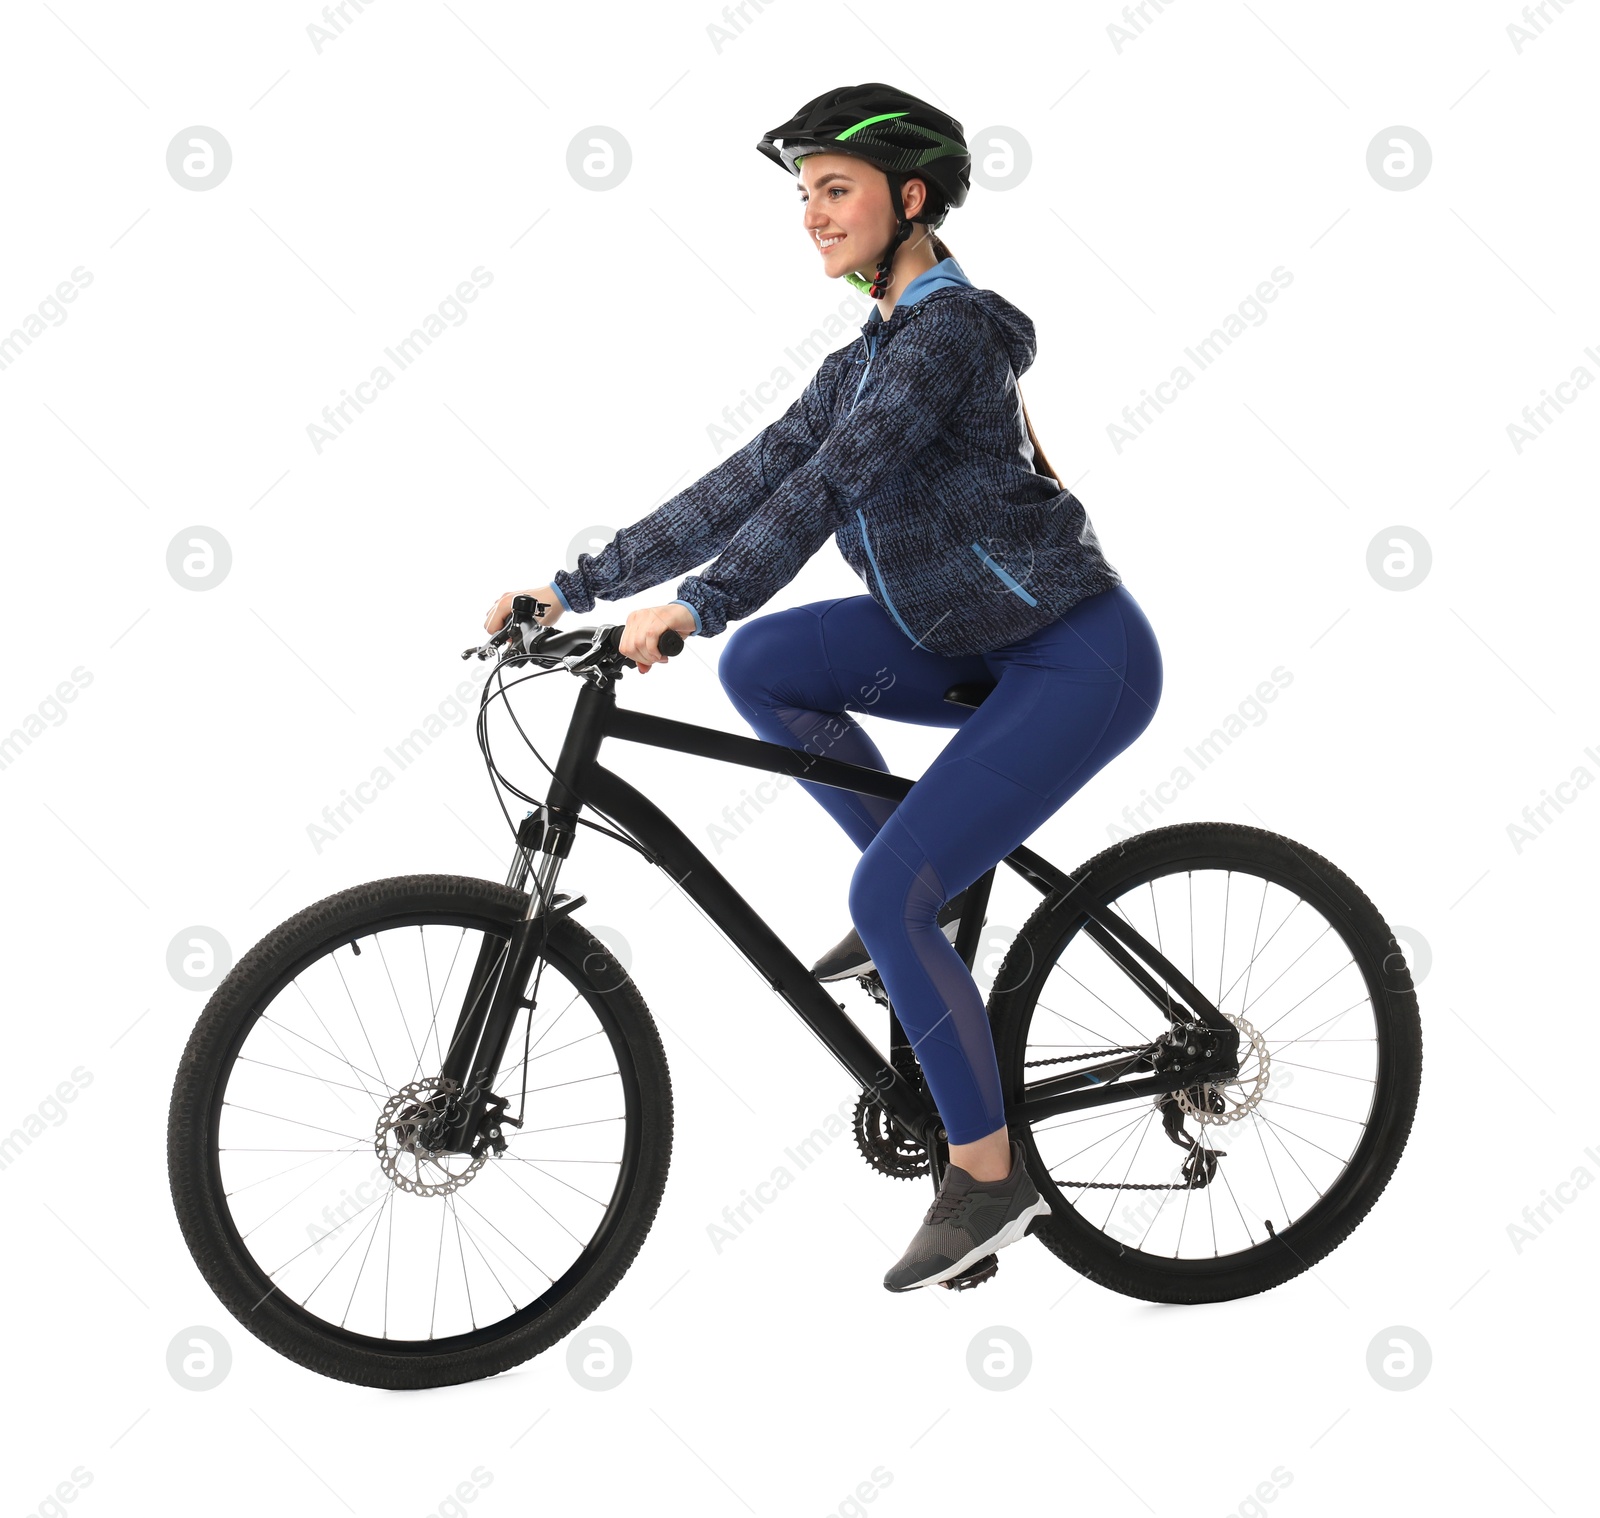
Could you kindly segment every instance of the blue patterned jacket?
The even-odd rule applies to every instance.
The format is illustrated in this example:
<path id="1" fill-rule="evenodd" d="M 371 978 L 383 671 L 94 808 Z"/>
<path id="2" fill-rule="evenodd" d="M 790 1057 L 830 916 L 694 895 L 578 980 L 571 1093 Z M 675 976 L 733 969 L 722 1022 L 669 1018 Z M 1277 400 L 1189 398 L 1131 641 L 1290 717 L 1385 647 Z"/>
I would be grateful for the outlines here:
<path id="1" fill-rule="evenodd" d="M 1033 321 L 997 293 L 972 286 L 952 257 L 912 280 L 886 322 L 875 306 L 858 340 L 829 354 L 786 412 L 704 476 L 551 581 L 566 609 L 585 614 L 598 599 L 619 600 L 714 560 L 678 585 L 678 599 L 693 612 L 697 633 L 711 637 L 757 610 L 798 573 L 830 535 L 868 590 L 914 643 L 950 656 L 991 650 L 1026 638 L 1086 598 L 1122 582 L 1104 556 L 1083 505 L 1054 478 L 1035 472 L 1016 382 L 1037 353 Z"/>

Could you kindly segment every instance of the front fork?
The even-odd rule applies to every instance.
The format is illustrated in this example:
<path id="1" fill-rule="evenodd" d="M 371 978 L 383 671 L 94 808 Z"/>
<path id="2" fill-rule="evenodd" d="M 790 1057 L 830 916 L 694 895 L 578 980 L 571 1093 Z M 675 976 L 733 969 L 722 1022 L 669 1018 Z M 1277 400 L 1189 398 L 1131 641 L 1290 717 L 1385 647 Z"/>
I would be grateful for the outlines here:
<path id="1" fill-rule="evenodd" d="M 541 804 L 527 814 L 517 832 L 517 848 L 505 882 L 517 891 L 525 888 L 534 869 L 534 852 L 543 849 L 525 914 L 505 938 L 485 933 L 462 1003 L 462 1009 L 440 1072 L 441 1082 L 452 1082 L 459 1095 L 450 1105 L 429 1147 L 447 1152 L 474 1153 L 484 1140 L 503 1151 L 502 1123 L 520 1124 L 520 1120 L 506 1116 L 506 1099 L 492 1091 L 515 1022 L 524 1009 L 533 1010 L 524 992 L 537 965 L 550 918 L 568 913 L 583 903 L 584 897 L 557 901 L 554 886 L 574 835 L 573 822 Z"/>

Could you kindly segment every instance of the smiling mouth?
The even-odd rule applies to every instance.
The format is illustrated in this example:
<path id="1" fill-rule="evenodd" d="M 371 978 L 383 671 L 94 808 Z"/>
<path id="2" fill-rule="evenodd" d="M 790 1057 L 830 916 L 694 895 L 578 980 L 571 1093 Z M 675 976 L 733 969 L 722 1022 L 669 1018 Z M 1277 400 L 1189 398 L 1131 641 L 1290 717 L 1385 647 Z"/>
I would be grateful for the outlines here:
<path id="1" fill-rule="evenodd" d="M 830 238 L 822 239 L 818 239 L 818 244 L 819 250 L 825 252 L 830 250 L 844 240 L 844 233 Z"/>

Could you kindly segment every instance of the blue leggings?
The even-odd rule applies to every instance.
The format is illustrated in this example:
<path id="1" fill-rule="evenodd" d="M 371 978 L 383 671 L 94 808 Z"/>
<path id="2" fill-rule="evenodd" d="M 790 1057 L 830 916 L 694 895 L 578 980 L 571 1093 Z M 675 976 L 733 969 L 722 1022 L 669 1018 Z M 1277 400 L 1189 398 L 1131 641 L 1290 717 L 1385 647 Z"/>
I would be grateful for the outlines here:
<path id="1" fill-rule="evenodd" d="M 959 729 L 901 802 L 871 797 L 814 782 L 800 782 L 863 851 L 849 888 L 849 912 L 920 1062 L 950 1143 L 967 1144 L 1005 1127 L 1004 1100 L 982 993 L 935 919 L 941 906 L 1028 838 L 1103 766 L 1132 743 L 1151 721 L 1162 690 L 1162 662 L 1154 632 L 1134 598 L 1120 585 L 1087 599 L 1027 639 L 984 653 L 948 657 L 914 644 L 868 594 L 820 601 L 752 618 L 731 633 L 717 668 L 725 690 L 759 738 L 887 772 L 878 746 L 848 713 L 861 710 L 894 720 Z M 950 684 L 997 681 L 980 708 L 961 707 L 942 699 Z"/>

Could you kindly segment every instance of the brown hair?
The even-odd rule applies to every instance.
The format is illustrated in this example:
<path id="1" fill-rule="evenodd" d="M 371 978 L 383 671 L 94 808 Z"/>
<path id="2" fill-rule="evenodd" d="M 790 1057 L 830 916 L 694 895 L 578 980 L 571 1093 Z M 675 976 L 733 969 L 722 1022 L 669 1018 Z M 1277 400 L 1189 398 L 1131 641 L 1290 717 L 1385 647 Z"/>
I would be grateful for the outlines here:
<path id="1" fill-rule="evenodd" d="M 1033 465 L 1036 473 L 1055 479 L 1061 488 L 1066 488 L 1054 471 L 1038 440 L 1028 416 L 1025 402 L 1022 398 L 1019 385 L 1018 392 L 1028 438 L 1033 449 Z M 953 256 L 937 232 L 930 229 L 930 235 L 934 252 L 939 261 Z"/>

